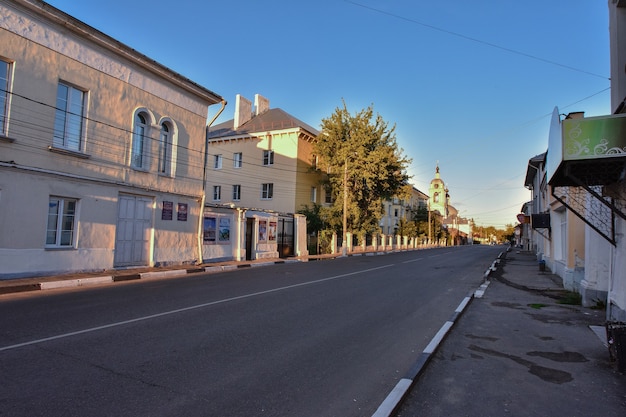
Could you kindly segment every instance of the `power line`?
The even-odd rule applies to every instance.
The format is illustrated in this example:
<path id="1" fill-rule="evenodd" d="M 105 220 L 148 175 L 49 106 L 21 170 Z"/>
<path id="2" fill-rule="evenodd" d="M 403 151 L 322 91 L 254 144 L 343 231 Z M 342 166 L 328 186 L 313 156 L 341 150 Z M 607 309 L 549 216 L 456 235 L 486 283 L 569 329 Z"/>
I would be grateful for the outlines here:
<path id="1" fill-rule="evenodd" d="M 611 79 L 608 77 L 560 63 L 534 55 L 499 45 L 486 41 L 456 32 L 438 27 L 430 24 L 418 21 L 414 19 L 399 15 L 353 1 L 349 0 L 343 0 L 347 3 L 398 19 L 422 26 L 430 29 L 454 36 L 480 44 L 535 60 L 577 72 L 604 79 Z"/>

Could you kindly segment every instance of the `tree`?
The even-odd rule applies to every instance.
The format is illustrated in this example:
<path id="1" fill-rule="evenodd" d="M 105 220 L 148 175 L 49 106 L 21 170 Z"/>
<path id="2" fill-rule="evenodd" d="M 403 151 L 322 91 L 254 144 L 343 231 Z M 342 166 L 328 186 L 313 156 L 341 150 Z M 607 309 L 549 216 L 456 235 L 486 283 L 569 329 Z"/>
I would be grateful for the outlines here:
<path id="1" fill-rule="evenodd" d="M 379 114 L 375 116 L 372 105 L 352 116 L 343 102 L 343 108 L 337 108 L 330 117 L 322 120 L 322 128 L 314 146 L 314 151 L 321 161 L 318 167 L 326 172 L 325 184 L 331 191 L 334 203 L 326 212 L 329 226 L 339 233 L 342 229 L 343 219 L 344 191 L 347 191 L 345 198 L 347 207 L 346 213 L 348 230 L 360 235 L 377 233 L 379 229 L 379 222 L 383 212 L 382 202 L 405 192 L 409 177 L 406 173 L 406 168 L 411 161 L 405 157 L 396 142 L 394 125 L 391 129 Z"/>

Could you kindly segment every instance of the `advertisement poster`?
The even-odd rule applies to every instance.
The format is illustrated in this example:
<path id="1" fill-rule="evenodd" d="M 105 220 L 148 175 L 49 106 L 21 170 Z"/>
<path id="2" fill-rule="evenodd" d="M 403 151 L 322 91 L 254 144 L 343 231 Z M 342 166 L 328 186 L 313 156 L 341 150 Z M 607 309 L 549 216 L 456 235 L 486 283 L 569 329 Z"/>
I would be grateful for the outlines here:
<path id="1" fill-rule="evenodd" d="M 162 214 L 162 220 L 172 220 L 173 218 L 173 202 L 169 201 L 163 201 Z"/>
<path id="2" fill-rule="evenodd" d="M 204 217 L 203 228 L 203 244 L 211 244 L 216 242 L 216 217 Z"/>
<path id="3" fill-rule="evenodd" d="M 188 204 L 186 203 L 178 203 L 178 215 L 177 220 L 180 221 L 187 221 L 187 214 Z"/>
<path id="4" fill-rule="evenodd" d="M 274 221 L 270 221 L 269 223 L 268 238 L 269 241 L 276 241 L 277 222 Z"/>
<path id="5" fill-rule="evenodd" d="M 263 242 L 268 240 L 267 239 L 267 221 L 265 220 L 260 220 L 259 223 L 259 233 L 258 240 Z"/>
<path id="6" fill-rule="evenodd" d="M 230 219 L 225 217 L 220 217 L 219 220 L 219 242 L 222 243 L 228 243 L 230 240 Z"/>

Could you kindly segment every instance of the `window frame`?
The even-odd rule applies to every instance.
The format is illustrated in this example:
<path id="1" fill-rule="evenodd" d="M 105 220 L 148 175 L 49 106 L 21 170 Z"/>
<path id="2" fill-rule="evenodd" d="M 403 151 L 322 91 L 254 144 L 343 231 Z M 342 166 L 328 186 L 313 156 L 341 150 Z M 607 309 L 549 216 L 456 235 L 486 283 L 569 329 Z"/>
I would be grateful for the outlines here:
<path id="1" fill-rule="evenodd" d="M 218 170 L 221 169 L 222 169 L 223 163 L 223 159 L 222 154 L 218 154 L 214 155 L 214 163 L 213 168 Z"/>
<path id="2" fill-rule="evenodd" d="M 46 226 L 45 248 L 60 249 L 71 249 L 76 248 L 78 229 L 79 207 L 79 199 L 51 195 L 48 199 L 48 208 Z M 69 214 L 65 212 L 66 206 L 70 203 L 74 203 L 73 213 Z M 68 217 L 71 217 L 71 229 L 63 229 Z M 64 233 L 70 232 L 70 242 L 64 245 Z M 57 201 L 57 206 L 56 213 L 51 213 L 53 201 Z M 54 229 L 51 229 L 51 215 L 56 217 Z M 54 233 L 54 243 L 49 243 L 50 233 Z"/>
<path id="3" fill-rule="evenodd" d="M 241 185 L 239 184 L 234 184 L 233 187 L 233 191 L 232 195 L 233 201 L 240 201 L 241 199 Z"/>
<path id="4" fill-rule="evenodd" d="M 135 112 L 133 119 L 130 166 L 135 170 L 148 171 L 148 154 L 147 150 L 149 146 L 149 133 L 151 117 L 146 111 L 140 110 Z M 140 127 L 144 129 L 139 134 L 138 130 Z M 144 119 L 138 124 L 139 119 Z M 141 141 L 136 140 L 141 137 Z M 139 159 L 139 163 L 137 163 L 137 159 Z"/>
<path id="5" fill-rule="evenodd" d="M 213 201 L 221 201 L 221 185 L 214 185 L 213 188 Z"/>
<path id="6" fill-rule="evenodd" d="M 273 198 L 273 183 L 263 183 L 261 186 L 261 200 L 272 200 Z"/>
<path id="7" fill-rule="evenodd" d="M 272 150 L 263 150 L 263 166 L 270 166 L 274 165 L 274 151 Z"/>
<path id="8" fill-rule="evenodd" d="M 4 74 L 0 73 L 0 83 L 5 84 L 0 86 L 0 137 L 8 137 L 10 111 L 12 98 L 12 84 L 14 63 L 6 59 L 0 58 L 0 62 L 6 65 L 6 71 Z"/>
<path id="9" fill-rule="evenodd" d="M 242 168 L 243 162 L 243 153 L 241 152 L 237 152 L 233 153 L 233 167 L 237 169 Z"/>
<path id="10" fill-rule="evenodd" d="M 54 123 L 52 143 L 52 148 L 64 150 L 71 152 L 85 153 L 86 145 L 86 130 L 88 99 L 88 91 L 65 81 L 59 80 L 57 87 Z M 80 94 L 79 106 L 80 113 L 76 113 L 76 98 L 73 93 Z M 78 121 L 79 126 L 78 129 L 72 128 L 72 124 Z M 61 97 L 62 88 L 66 89 L 65 97 Z M 65 107 L 60 107 L 62 101 L 65 101 Z M 77 145 L 72 145 L 75 140 Z"/>
<path id="11" fill-rule="evenodd" d="M 171 175 L 172 149 L 173 130 L 171 125 L 168 122 L 164 121 L 160 124 L 159 150 L 158 169 L 159 174 L 169 176 Z"/>

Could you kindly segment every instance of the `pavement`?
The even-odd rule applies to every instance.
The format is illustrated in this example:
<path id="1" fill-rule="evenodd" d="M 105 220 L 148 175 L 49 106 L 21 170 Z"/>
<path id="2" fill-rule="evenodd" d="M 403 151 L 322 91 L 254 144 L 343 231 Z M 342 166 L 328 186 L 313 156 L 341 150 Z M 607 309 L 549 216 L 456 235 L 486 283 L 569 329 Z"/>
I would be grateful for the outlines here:
<path id="1" fill-rule="evenodd" d="M 563 290 L 561 279 L 548 270 L 541 272 L 534 254 L 514 249 L 502 252 L 485 273 L 483 284 L 465 298 L 393 390 L 388 395 L 374 415 L 378 417 L 486 416 L 565 416 L 569 417 L 612 416 L 626 416 L 626 364 L 612 359 L 609 353 L 606 334 L 606 311 L 602 308 L 593 309 L 565 303 L 572 294 Z M 195 266 L 176 266 L 68 274 L 20 279 L 0 280 L 0 294 L 36 291 L 166 277 L 180 277 L 199 272 L 218 272 L 235 269 L 326 258 L 325 257 L 220 262 Z"/>
<path id="2" fill-rule="evenodd" d="M 390 414 L 397 417 L 468 416 L 565 416 L 569 417 L 612 416 L 626 416 L 626 374 L 620 371 L 623 363 L 611 360 L 606 337 L 606 311 L 602 308 L 584 308 L 579 305 L 564 304 L 572 294 L 563 290 L 562 281 L 548 270 L 541 272 L 535 256 L 530 253 L 513 249 L 502 254 L 485 274 L 485 282 L 471 297 L 471 302 L 460 306 L 446 335 L 426 358 L 419 360 L 414 370 L 410 371 L 411 385 Z"/>

